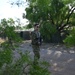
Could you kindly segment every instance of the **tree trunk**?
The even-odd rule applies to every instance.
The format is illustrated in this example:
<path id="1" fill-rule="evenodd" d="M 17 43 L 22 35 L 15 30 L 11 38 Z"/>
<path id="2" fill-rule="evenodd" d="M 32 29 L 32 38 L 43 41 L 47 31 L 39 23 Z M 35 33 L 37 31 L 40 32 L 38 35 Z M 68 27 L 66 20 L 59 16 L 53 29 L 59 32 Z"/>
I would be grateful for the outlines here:
<path id="1" fill-rule="evenodd" d="M 53 34 L 50 41 L 53 43 L 62 43 L 62 39 L 61 34 L 60 32 L 55 32 L 57 33 Z"/>

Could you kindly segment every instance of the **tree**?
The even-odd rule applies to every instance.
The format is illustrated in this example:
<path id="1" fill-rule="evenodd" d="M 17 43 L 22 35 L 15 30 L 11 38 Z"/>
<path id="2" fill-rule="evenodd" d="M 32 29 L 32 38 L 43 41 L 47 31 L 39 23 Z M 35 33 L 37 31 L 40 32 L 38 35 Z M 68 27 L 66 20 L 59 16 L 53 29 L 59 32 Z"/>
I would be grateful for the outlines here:
<path id="1" fill-rule="evenodd" d="M 32 25 L 35 23 L 40 23 L 42 30 L 43 35 L 44 37 L 46 33 L 48 36 L 48 38 L 47 37 L 44 39 L 49 39 L 50 37 L 53 43 L 53 41 L 56 42 L 54 41 L 59 42 L 61 42 L 66 36 L 67 35 L 69 34 L 68 30 L 73 26 L 74 26 L 75 22 L 74 20 L 75 14 L 74 12 L 75 8 L 75 1 L 73 0 L 27 0 L 28 4 L 29 2 L 29 7 L 28 7 L 25 9 L 26 13 L 26 19 L 28 19 L 31 26 Z M 52 30 L 55 30 L 54 34 L 53 31 L 50 35 L 50 31 L 52 27 Z M 57 38 L 54 38 L 55 37 Z M 61 40 L 58 40 L 59 39 Z"/>
<path id="2" fill-rule="evenodd" d="M 1 20 L 0 29 L 1 29 L 1 33 L 4 37 L 5 35 L 5 39 L 7 36 L 8 40 L 8 46 L 9 44 L 12 48 L 13 44 L 14 43 L 16 42 L 17 43 L 21 41 L 19 35 L 15 32 L 15 28 L 14 24 L 15 26 L 15 21 L 11 18 L 10 17 L 7 21 L 5 18 Z M 18 38 L 17 39 L 17 37 L 18 37 Z"/>

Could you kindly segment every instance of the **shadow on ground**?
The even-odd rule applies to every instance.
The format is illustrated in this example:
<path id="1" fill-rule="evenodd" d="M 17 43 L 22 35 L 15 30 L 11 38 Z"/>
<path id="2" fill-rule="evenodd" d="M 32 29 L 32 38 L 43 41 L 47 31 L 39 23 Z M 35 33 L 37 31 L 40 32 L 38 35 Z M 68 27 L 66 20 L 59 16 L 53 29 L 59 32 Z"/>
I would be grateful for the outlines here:
<path id="1" fill-rule="evenodd" d="M 49 69 L 51 71 L 52 75 L 75 75 L 75 47 L 68 48 L 62 44 L 55 44 L 47 43 L 45 44 L 46 43 L 42 44 L 41 48 L 40 49 L 40 53 L 41 57 L 40 60 L 44 60 L 48 61 L 51 65 Z M 23 52 L 27 51 L 26 50 L 30 51 L 30 55 L 33 59 L 33 54 L 34 56 L 32 49 L 30 42 L 31 41 L 26 41 L 28 42 L 24 42 L 20 47 L 19 50 L 21 50 Z"/>
<path id="2" fill-rule="evenodd" d="M 52 73 L 52 75 L 75 75 L 75 48 L 74 47 L 68 48 L 65 46 L 61 44 L 44 44 L 41 48 L 41 58 L 46 60 L 46 61 L 50 62 L 51 65 L 50 70 Z"/>

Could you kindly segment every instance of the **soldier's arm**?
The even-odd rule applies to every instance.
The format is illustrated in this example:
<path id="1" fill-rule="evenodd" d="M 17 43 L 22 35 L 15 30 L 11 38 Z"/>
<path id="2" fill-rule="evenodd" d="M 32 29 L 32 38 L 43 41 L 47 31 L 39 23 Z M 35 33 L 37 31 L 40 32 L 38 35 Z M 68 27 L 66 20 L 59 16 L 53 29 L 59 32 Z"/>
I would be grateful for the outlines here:
<path id="1" fill-rule="evenodd" d="M 34 32 L 31 32 L 31 40 L 35 40 L 36 38 L 36 36 Z"/>

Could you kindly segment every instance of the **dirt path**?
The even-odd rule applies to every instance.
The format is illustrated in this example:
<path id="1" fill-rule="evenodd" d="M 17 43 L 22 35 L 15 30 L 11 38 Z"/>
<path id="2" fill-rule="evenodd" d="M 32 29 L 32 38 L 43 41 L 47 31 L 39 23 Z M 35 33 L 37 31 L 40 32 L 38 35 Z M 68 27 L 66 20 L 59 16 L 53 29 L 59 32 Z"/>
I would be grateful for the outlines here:
<path id="1" fill-rule="evenodd" d="M 41 58 L 39 58 L 47 61 L 51 64 L 50 68 L 49 68 L 52 74 L 50 75 L 75 75 L 75 48 L 67 48 L 63 45 L 55 44 L 43 44 L 41 47 L 41 51 L 40 52 Z M 31 51 L 30 52 L 30 54 L 33 58 L 32 46 L 31 48 L 30 41 L 28 41 L 26 42 L 25 43 L 21 45 L 19 49 L 23 51 L 21 52 L 25 52 L 27 50 Z"/>

